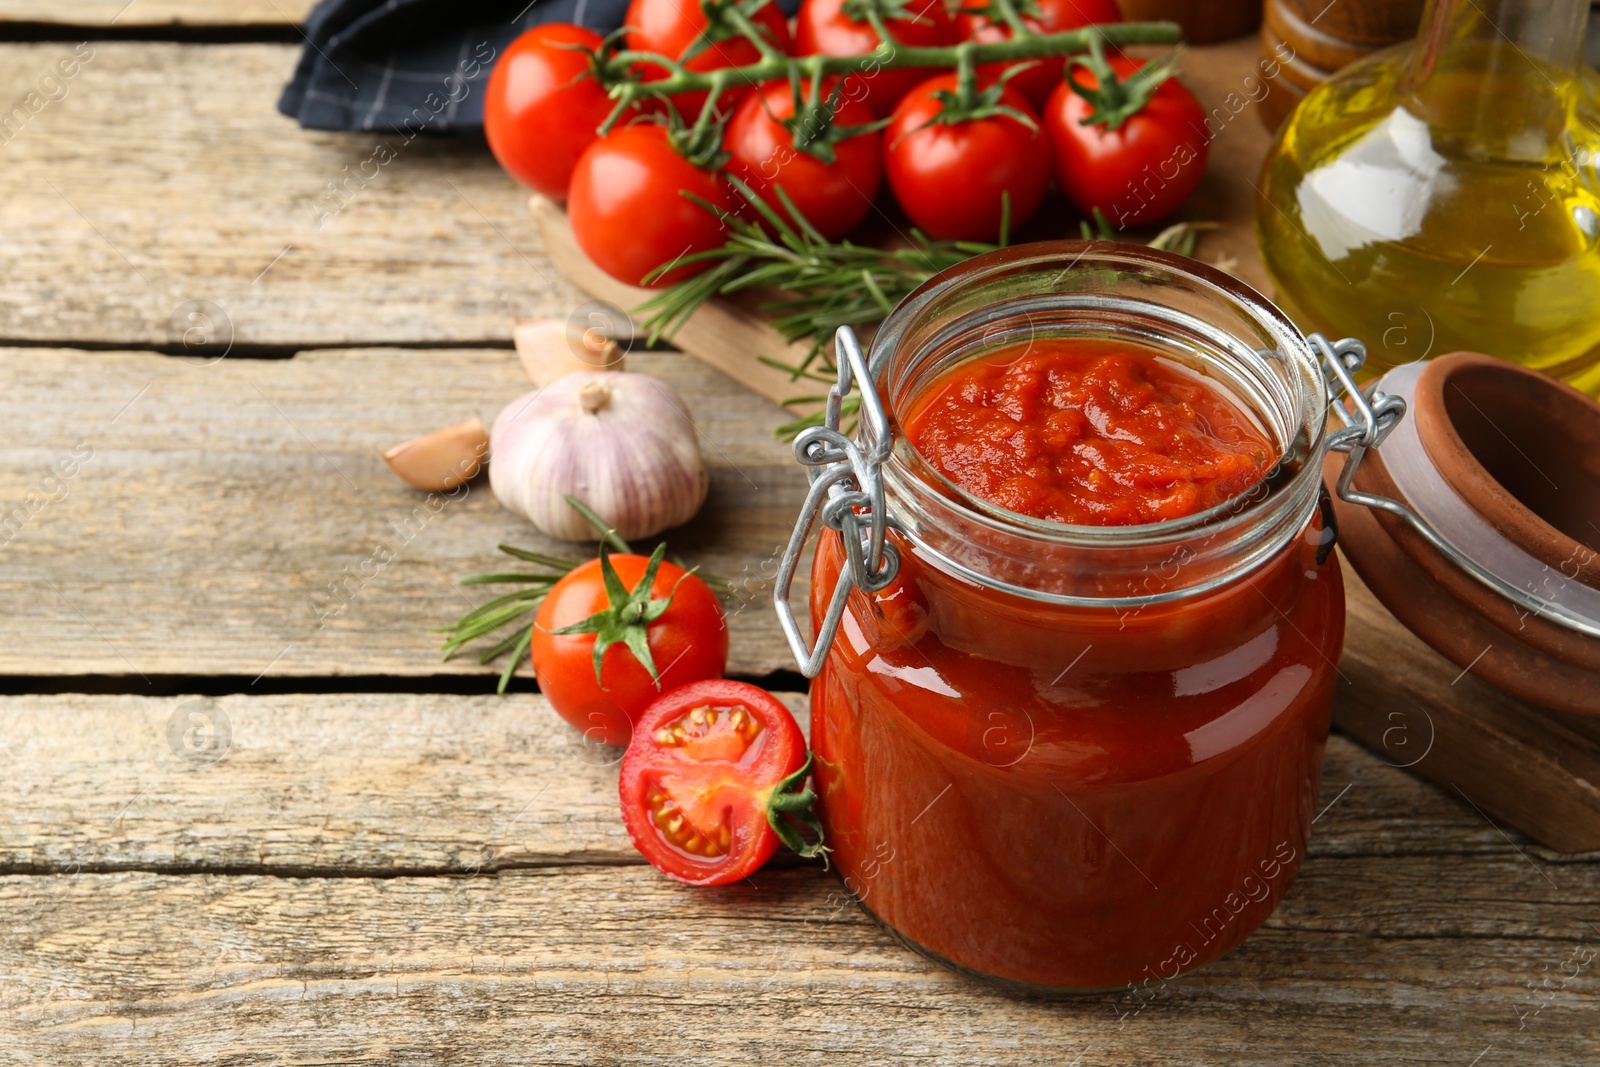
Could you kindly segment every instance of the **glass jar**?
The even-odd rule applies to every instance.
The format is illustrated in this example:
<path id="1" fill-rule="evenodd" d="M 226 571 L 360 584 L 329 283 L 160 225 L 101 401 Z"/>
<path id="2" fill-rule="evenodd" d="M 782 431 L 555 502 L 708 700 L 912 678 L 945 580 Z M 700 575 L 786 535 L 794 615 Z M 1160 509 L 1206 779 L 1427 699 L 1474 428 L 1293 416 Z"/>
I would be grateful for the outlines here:
<path id="1" fill-rule="evenodd" d="M 918 951 L 963 971 L 1034 988 L 1094 990 L 1171 977 L 1231 949 L 1271 914 L 1301 864 L 1313 811 L 1345 618 L 1341 576 L 1319 503 L 1326 394 L 1316 355 L 1298 330 L 1266 300 L 1232 277 L 1176 255 L 1128 246 L 1061 242 L 1001 249 L 943 272 L 902 302 L 874 338 L 869 368 L 885 421 L 862 432 L 857 475 L 876 457 L 880 491 L 843 498 L 813 557 L 811 614 L 824 642 L 836 591 L 843 611 L 812 687 L 812 740 L 823 817 L 835 866 L 863 906 Z M 1044 337 L 1097 337 L 1132 342 L 1207 376 L 1230 392 L 1280 446 L 1281 460 L 1255 488 L 1204 513 L 1147 526 L 1069 527 L 1005 511 L 966 493 L 930 467 L 897 431 L 897 420 L 940 373 L 994 349 Z M 887 525 L 884 570 L 874 577 L 846 564 L 847 545 L 874 545 L 855 524 L 875 509 Z M 796 444 L 818 464 L 816 437 Z"/>
<path id="2" fill-rule="evenodd" d="M 1263 259 L 1278 288 L 1278 299 L 1306 329 L 1367 338 L 1373 371 L 1459 350 L 1479 351 L 1541 371 L 1600 396 L 1600 77 L 1582 62 L 1590 0 L 1429 0 L 1416 41 L 1388 49 L 1345 67 L 1311 92 L 1279 131 L 1258 181 L 1255 222 Z"/>

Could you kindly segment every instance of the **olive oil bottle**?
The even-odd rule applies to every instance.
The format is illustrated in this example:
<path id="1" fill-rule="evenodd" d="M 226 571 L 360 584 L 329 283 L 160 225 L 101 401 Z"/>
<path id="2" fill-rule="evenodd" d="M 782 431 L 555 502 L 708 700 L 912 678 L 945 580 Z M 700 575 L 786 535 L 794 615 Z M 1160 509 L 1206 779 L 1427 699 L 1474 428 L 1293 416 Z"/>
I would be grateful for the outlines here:
<path id="1" fill-rule="evenodd" d="M 1373 370 L 1461 349 L 1484 352 L 1544 371 L 1600 396 L 1600 77 L 1581 62 L 1589 0 L 1430 0 L 1418 39 L 1352 64 L 1311 92 L 1279 132 L 1257 187 L 1256 233 L 1280 302 L 1303 328 L 1366 341 Z"/>

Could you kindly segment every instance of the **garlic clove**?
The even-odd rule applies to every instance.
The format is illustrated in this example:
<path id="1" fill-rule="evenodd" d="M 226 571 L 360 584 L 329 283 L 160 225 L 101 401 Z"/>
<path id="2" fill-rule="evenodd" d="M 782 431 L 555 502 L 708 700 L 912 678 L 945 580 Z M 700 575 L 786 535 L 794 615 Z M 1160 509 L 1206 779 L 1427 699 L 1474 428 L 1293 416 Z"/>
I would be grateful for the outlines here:
<path id="1" fill-rule="evenodd" d="M 625 369 L 625 357 L 619 345 L 595 329 L 588 329 L 579 334 L 567 320 L 546 319 L 519 323 L 514 330 L 513 340 L 520 359 L 529 377 L 539 386 L 545 386 L 571 372 L 602 370 L 621 371 Z"/>
<path id="2" fill-rule="evenodd" d="M 422 436 L 393 447 L 384 454 L 385 461 L 405 482 L 417 488 L 432 491 L 450 490 L 472 478 L 479 472 L 489 448 L 489 436 L 481 420 L 475 418 Z"/>

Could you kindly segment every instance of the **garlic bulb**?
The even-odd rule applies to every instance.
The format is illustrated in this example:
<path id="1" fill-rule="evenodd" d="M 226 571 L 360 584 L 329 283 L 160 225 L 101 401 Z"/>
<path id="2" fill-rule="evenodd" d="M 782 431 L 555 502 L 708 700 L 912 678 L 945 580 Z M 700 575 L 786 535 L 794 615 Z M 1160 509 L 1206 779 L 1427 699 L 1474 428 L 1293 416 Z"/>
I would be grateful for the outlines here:
<path id="1" fill-rule="evenodd" d="M 510 403 L 496 418 L 491 433 L 490 483 L 498 500 L 511 511 L 527 516 L 540 531 L 559 539 L 575 541 L 595 539 L 595 530 L 563 497 L 569 494 L 587 504 L 627 539 L 647 537 L 689 520 L 704 502 L 709 482 L 693 425 L 676 393 L 666 383 L 640 373 L 577 371 Z"/>

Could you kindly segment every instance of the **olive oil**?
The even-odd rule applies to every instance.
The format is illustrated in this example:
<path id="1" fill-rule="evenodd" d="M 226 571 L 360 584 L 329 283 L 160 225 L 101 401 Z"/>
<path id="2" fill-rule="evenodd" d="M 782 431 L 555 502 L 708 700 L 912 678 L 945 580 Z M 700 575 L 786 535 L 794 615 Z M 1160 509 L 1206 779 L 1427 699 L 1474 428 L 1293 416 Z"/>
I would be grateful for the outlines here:
<path id="1" fill-rule="evenodd" d="M 1424 19 L 1421 39 L 1355 63 L 1313 91 L 1281 130 L 1264 166 L 1256 208 L 1257 238 L 1285 308 L 1303 328 L 1365 340 L 1374 370 L 1461 349 L 1484 352 L 1545 371 L 1600 396 L 1600 131 L 1595 123 L 1600 80 L 1577 59 L 1587 3 L 1492 4 L 1435 0 Z"/>

